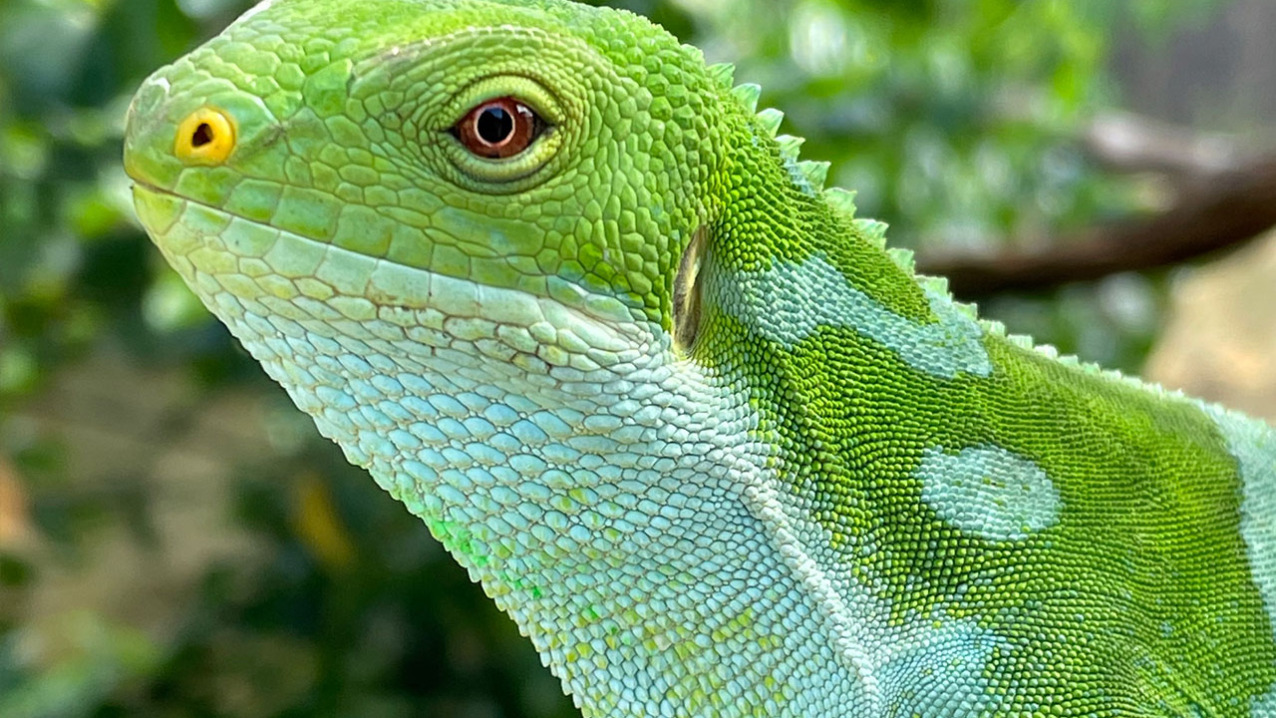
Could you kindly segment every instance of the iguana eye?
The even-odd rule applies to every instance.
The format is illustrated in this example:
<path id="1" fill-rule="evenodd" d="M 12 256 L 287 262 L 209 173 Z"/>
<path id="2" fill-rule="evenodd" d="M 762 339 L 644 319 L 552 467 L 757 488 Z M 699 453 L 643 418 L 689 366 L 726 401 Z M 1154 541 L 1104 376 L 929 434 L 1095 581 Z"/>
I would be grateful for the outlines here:
<path id="1" fill-rule="evenodd" d="M 474 108 L 452 128 L 452 132 L 469 152 L 482 158 L 499 159 L 511 157 L 525 151 L 544 129 L 544 123 L 534 111 L 526 105 L 512 98 L 507 97 L 488 101 Z"/>

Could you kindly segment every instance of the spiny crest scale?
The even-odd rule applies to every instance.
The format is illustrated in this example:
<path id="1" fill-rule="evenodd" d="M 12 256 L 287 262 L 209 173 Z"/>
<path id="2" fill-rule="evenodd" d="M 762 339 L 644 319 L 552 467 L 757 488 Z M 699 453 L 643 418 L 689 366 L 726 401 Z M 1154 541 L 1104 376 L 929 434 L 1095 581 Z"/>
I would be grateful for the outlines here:
<path id="1" fill-rule="evenodd" d="M 719 63 L 707 66 L 707 72 L 711 79 L 717 84 L 719 88 L 725 91 L 731 91 L 734 81 L 735 66 L 730 63 Z"/>
<path id="2" fill-rule="evenodd" d="M 879 249 L 885 250 L 886 245 L 886 232 L 888 228 L 888 224 L 880 221 L 868 218 L 863 218 L 854 220 L 854 225 L 856 229 L 860 231 L 867 240 Z"/>
<path id="3" fill-rule="evenodd" d="M 1017 346 L 1024 349 L 1033 349 L 1033 343 L 1031 338 L 1023 334 L 1007 334 L 1006 339 Z"/>
<path id="4" fill-rule="evenodd" d="M 831 163 L 826 161 L 808 161 L 797 162 L 797 167 L 814 191 L 820 191 L 827 180 L 828 173 Z"/>
<path id="5" fill-rule="evenodd" d="M 948 296 L 948 282 L 947 278 L 935 276 L 917 275 L 916 278 L 917 283 L 929 292 L 946 297 Z"/>
<path id="6" fill-rule="evenodd" d="M 915 256 L 912 250 L 901 248 L 887 248 L 887 253 L 893 262 L 908 275 L 915 277 Z"/>
<path id="7" fill-rule="evenodd" d="M 972 320 L 979 320 L 978 309 L 975 304 L 956 301 L 953 301 L 953 305 L 960 314 Z"/>
<path id="8" fill-rule="evenodd" d="M 776 137 L 784 116 L 783 112 L 774 108 L 766 108 L 757 112 L 756 116 L 761 125 L 772 138 Z"/>
<path id="9" fill-rule="evenodd" d="M 864 232 L 865 228 L 861 223 L 867 220 L 856 220 L 855 215 L 857 208 L 855 204 L 856 192 L 839 187 L 828 187 L 822 193 L 825 200 L 836 212 L 843 214 L 845 218 L 854 222 L 857 228 Z"/>
<path id="10" fill-rule="evenodd" d="M 735 86 L 730 93 L 737 98 L 749 112 L 756 112 L 757 103 L 760 97 L 761 89 L 760 85 L 752 83 L 746 83 Z"/>
<path id="11" fill-rule="evenodd" d="M 786 134 L 776 136 L 777 143 L 779 144 L 782 157 L 788 161 L 797 163 L 801 145 L 805 142 L 804 138 Z"/>

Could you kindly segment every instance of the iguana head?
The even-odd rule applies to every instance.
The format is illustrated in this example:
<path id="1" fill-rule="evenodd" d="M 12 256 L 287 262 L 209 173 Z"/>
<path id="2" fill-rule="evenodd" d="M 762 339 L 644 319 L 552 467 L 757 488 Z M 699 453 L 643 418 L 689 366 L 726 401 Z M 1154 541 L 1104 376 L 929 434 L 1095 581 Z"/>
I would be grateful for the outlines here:
<path id="1" fill-rule="evenodd" d="M 627 351 L 666 340 L 673 323 L 673 282 L 683 250 L 706 215 L 706 189 L 712 180 L 718 93 L 698 53 L 636 15 L 563 2 L 461 2 L 414 0 L 313 2 L 281 0 L 261 4 L 208 44 L 148 79 L 130 109 L 125 156 L 140 216 L 155 241 L 210 307 L 234 328 L 245 320 L 225 315 L 236 298 L 286 303 L 298 317 L 343 317 L 355 323 L 412 310 L 429 312 L 441 331 L 488 341 L 499 362 L 535 357 L 551 365 L 585 369 L 632 358 Z"/>

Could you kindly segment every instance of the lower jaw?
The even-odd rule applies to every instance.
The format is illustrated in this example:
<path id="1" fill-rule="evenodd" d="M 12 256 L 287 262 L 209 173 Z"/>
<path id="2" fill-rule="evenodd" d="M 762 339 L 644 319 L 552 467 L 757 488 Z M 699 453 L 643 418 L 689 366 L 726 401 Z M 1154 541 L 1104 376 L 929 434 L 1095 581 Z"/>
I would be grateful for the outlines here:
<path id="1" fill-rule="evenodd" d="M 396 325 L 428 328 L 470 341 L 495 340 L 518 352 L 537 355 L 549 363 L 588 370 L 614 362 L 631 361 L 657 347 L 653 328 L 636 318 L 617 301 L 598 303 L 577 290 L 581 306 L 576 307 L 520 290 L 498 287 L 390 262 L 317 241 L 214 208 L 153 187 L 134 185 L 134 201 L 140 218 L 167 260 L 215 313 L 214 298 L 224 292 L 239 299 L 264 302 L 272 313 L 294 321 L 371 322 L 380 319 Z M 605 318 L 596 314 L 596 306 L 604 307 Z"/>

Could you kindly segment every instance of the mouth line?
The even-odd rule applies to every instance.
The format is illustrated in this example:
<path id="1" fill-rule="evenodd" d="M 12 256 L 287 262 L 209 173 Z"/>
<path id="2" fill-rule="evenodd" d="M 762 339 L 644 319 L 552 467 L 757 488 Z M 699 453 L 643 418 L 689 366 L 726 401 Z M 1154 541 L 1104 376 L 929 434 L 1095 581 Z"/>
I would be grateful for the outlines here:
<path id="1" fill-rule="evenodd" d="M 376 262 L 377 268 L 367 277 L 363 291 L 347 291 L 333 286 L 338 294 L 372 300 L 375 305 L 406 311 L 437 310 L 448 316 L 482 318 L 497 322 L 529 326 L 527 314 L 520 311 L 518 320 L 490 315 L 494 308 L 521 305 L 528 309 L 536 307 L 534 314 L 560 328 L 567 328 L 579 322 L 594 326 L 593 335 L 608 335 L 611 341 L 603 341 L 610 349 L 631 348 L 634 337 L 620 338 L 630 333 L 612 325 L 617 321 L 627 323 L 635 321 L 622 304 L 603 311 L 585 304 L 586 291 L 577 287 L 576 291 L 582 300 L 578 306 L 549 297 L 533 294 L 524 290 L 491 285 L 468 277 L 457 277 L 360 253 L 247 217 L 132 177 L 135 190 L 175 200 L 277 233 L 280 240 L 297 242 L 324 249 L 325 261 L 345 255 Z M 644 336 L 638 343 L 651 340 Z M 372 298 L 374 288 L 379 296 Z"/>
<path id="2" fill-rule="evenodd" d="M 135 176 L 130 173 L 128 175 L 134 186 L 139 187 L 153 193 L 168 195 L 182 199 L 186 199 L 171 191 L 160 187 L 145 180 Z M 126 165 L 126 174 L 128 169 Z"/>
<path id="3" fill-rule="evenodd" d="M 218 206 L 197 200 L 130 175 L 135 189 L 139 188 L 151 194 L 164 196 L 197 206 L 206 210 L 217 212 L 233 218 L 290 234 L 314 242 L 318 242 L 297 233 L 262 222 L 248 218 Z"/>

